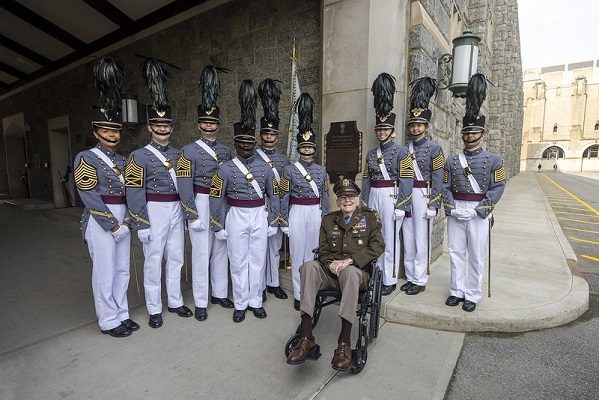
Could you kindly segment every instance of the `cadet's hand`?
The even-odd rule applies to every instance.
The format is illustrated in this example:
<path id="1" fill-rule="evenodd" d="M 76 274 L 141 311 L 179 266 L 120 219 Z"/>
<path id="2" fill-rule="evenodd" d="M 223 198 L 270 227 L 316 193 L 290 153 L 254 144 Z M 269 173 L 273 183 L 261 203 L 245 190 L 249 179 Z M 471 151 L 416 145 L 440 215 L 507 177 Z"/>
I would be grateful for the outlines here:
<path id="1" fill-rule="evenodd" d="M 267 231 L 267 236 L 270 237 L 274 236 L 277 233 L 278 227 L 268 226 Z"/>
<path id="2" fill-rule="evenodd" d="M 450 215 L 457 218 L 458 216 L 458 211 L 455 209 L 451 209 L 450 211 Z"/>
<path id="3" fill-rule="evenodd" d="M 290 233 L 289 227 L 280 227 L 280 229 L 283 233 L 289 237 Z"/>
<path id="4" fill-rule="evenodd" d="M 432 209 L 427 208 L 426 212 L 424 216 L 424 218 L 429 219 L 434 219 L 437 214 L 437 210 L 436 209 L 430 210 Z"/>
<path id="5" fill-rule="evenodd" d="M 137 234 L 140 241 L 141 242 L 144 244 L 147 244 L 151 242 L 149 241 L 152 241 L 151 231 L 148 227 L 147 229 L 143 229 L 138 231 Z"/>
<path id="6" fill-rule="evenodd" d="M 200 219 L 196 219 L 192 222 L 189 222 L 189 228 L 194 231 L 199 232 L 204 230 L 206 228 Z"/>
<path id="7" fill-rule="evenodd" d="M 467 221 L 477 216 L 476 210 L 472 209 L 461 209 L 463 210 L 459 210 L 457 216 L 458 220 L 465 221 Z"/>
<path id="8" fill-rule="evenodd" d="M 214 233 L 216 239 L 219 240 L 227 240 L 228 236 L 228 234 L 225 229 L 221 229 L 220 231 Z"/>
<path id="9" fill-rule="evenodd" d="M 128 227 L 125 225 L 119 225 L 119 228 L 115 231 L 111 232 L 112 235 L 116 243 L 118 243 L 128 236 L 130 232 Z"/>
<path id="10" fill-rule="evenodd" d="M 399 209 L 395 209 L 394 212 L 393 219 L 396 221 L 403 219 L 405 216 L 405 211 Z"/>

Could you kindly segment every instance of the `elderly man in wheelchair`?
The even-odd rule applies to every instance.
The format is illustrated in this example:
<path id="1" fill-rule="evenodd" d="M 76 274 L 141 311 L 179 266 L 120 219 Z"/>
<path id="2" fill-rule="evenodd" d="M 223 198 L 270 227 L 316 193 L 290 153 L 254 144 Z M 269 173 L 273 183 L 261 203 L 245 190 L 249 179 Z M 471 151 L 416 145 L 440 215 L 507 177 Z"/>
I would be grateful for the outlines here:
<path id="1" fill-rule="evenodd" d="M 316 359 L 320 356 L 319 347 L 316 343 L 312 331 L 320 311 L 319 290 L 336 290 L 341 292 L 339 315 L 341 319 L 341 331 L 338 338 L 338 345 L 332 360 L 332 368 L 344 371 L 352 368 L 351 331 L 357 308 L 360 291 L 368 291 L 370 280 L 370 271 L 374 261 L 384 252 L 384 242 L 381 231 L 381 224 L 378 214 L 371 209 L 358 207 L 360 189 L 351 179 L 342 179 L 334 185 L 333 191 L 337 196 L 338 210 L 325 215 L 320 226 L 318 256 L 317 260 L 304 263 L 300 268 L 301 286 L 301 300 L 300 307 L 301 323 L 298 331 L 299 341 L 293 343 L 293 347 L 289 349 L 287 364 L 301 364 L 307 359 Z M 376 309 L 376 326 L 378 330 L 378 303 Z M 318 312 L 313 322 L 316 305 Z M 380 302 L 380 292 L 377 296 Z"/>

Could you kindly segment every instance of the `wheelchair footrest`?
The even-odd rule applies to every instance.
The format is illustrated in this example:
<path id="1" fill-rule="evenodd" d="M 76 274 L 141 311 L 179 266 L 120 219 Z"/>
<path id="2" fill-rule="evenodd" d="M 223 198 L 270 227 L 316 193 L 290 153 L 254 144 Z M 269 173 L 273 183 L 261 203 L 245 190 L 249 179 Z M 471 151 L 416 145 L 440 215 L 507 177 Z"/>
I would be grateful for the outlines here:
<path id="1" fill-rule="evenodd" d="M 316 345 L 314 349 L 311 350 L 308 354 L 306 358 L 307 359 L 315 361 L 319 359 L 320 358 L 322 354 L 320 352 L 320 346 L 318 345 Z"/>

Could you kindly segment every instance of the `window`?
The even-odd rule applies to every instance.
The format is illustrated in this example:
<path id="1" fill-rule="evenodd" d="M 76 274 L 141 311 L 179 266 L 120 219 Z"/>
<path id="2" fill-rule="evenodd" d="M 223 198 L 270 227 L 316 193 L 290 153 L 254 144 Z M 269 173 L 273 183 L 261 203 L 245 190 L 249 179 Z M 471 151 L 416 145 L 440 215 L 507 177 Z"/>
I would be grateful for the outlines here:
<path id="1" fill-rule="evenodd" d="M 595 131 L 599 131 L 599 122 L 595 124 L 594 129 Z"/>
<path id="2" fill-rule="evenodd" d="M 551 146 L 544 151 L 542 157 L 544 159 L 561 159 L 565 158 L 563 150 L 557 146 Z"/>
<path id="3" fill-rule="evenodd" d="M 594 158 L 598 158 L 599 156 L 599 145 L 596 144 L 591 146 L 586 149 L 585 150 L 583 154 L 583 158 L 589 158 L 587 159 Z"/>
<path id="4" fill-rule="evenodd" d="M 558 132 L 558 128 L 556 123 L 553 127 L 553 133 L 557 133 Z"/>

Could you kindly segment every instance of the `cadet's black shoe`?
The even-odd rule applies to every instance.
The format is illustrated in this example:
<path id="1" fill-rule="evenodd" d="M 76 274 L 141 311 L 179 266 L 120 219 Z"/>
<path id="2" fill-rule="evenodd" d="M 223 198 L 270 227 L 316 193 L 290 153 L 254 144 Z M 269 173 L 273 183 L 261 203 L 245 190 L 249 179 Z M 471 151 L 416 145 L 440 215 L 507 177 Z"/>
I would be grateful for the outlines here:
<path id="1" fill-rule="evenodd" d="M 235 323 L 239 323 L 243 321 L 245 318 L 245 316 L 246 310 L 235 310 L 233 314 L 233 320 Z"/>
<path id="2" fill-rule="evenodd" d="M 264 308 L 262 307 L 255 308 L 253 307 L 248 307 L 248 310 L 252 311 L 255 317 L 258 318 L 266 318 L 267 316 L 267 314 Z"/>
<path id="3" fill-rule="evenodd" d="M 288 296 L 284 290 L 279 286 L 275 287 L 269 286 L 268 285 L 266 289 L 268 293 L 274 294 L 276 298 L 281 299 L 286 299 L 289 297 Z"/>
<path id="4" fill-rule="evenodd" d="M 425 291 L 425 286 L 415 285 L 417 284 L 413 284 L 404 292 L 408 295 L 416 295 L 421 292 Z"/>
<path id="5" fill-rule="evenodd" d="M 383 285 L 382 288 L 382 295 L 385 296 L 390 295 L 396 288 L 396 284 L 392 284 L 394 285 Z"/>
<path id="6" fill-rule="evenodd" d="M 181 306 L 176 308 L 174 308 L 168 307 L 168 311 L 176 314 L 181 317 L 189 317 L 193 316 L 193 314 L 189 308 L 184 305 Z"/>
<path id="7" fill-rule="evenodd" d="M 400 287 L 400 291 L 405 291 L 411 287 L 413 285 L 411 281 L 410 283 L 409 281 L 405 283 L 401 286 Z"/>
<path id="8" fill-rule="evenodd" d="M 263 303 L 267 301 L 267 299 L 266 290 L 263 290 L 262 295 L 262 301 Z"/>
<path id="9" fill-rule="evenodd" d="M 140 329 L 140 327 L 137 323 L 130 319 L 127 319 L 121 322 L 122 324 L 123 325 L 131 331 L 136 331 Z"/>
<path id="10" fill-rule="evenodd" d="M 470 312 L 474 311 L 476 307 L 476 303 L 473 302 L 469 300 L 465 300 L 463 305 L 462 308 L 465 311 Z"/>
<path id="11" fill-rule="evenodd" d="M 159 314 L 150 315 L 149 320 L 149 326 L 153 328 L 159 328 L 163 325 L 163 321 L 161 313 L 157 313 Z"/>
<path id="12" fill-rule="evenodd" d="M 298 311 L 300 311 L 300 300 L 294 299 L 294 309 Z"/>
<path id="13" fill-rule="evenodd" d="M 227 298 L 219 298 L 212 296 L 210 302 L 213 304 L 219 304 L 221 307 L 226 308 L 234 308 L 234 305 L 232 301 Z"/>
<path id="14" fill-rule="evenodd" d="M 195 318 L 199 321 L 203 321 L 207 319 L 207 317 L 208 317 L 206 308 L 195 307 Z"/>
<path id="15" fill-rule="evenodd" d="M 132 331 L 127 328 L 126 326 L 121 323 L 120 325 L 112 329 L 108 330 L 101 330 L 102 334 L 107 334 L 113 337 L 119 338 L 126 337 L 131 335 Z"/>
<path id="16" fill-rule="evenodd" d="M 466 299 L 453 296 L 449 296 L 446 301 L 445 304 L 449 306 L 458 306 L 460 302 L 464 301 Z"/>

